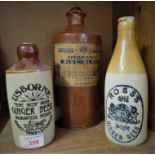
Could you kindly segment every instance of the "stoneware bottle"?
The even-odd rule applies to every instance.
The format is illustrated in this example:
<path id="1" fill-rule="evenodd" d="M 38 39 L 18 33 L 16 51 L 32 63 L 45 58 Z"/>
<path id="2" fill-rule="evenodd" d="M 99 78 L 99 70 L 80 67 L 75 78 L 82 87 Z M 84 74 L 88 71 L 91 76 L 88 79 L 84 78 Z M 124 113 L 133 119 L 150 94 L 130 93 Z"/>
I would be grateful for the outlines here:
<path id="1" fill-rule="evenodd" d="M 56 34 L 53 39 L 54 41 L 55 75 L 55 89 L 56 105 L 60 106 L 61 114 L 59 121 L 59 125 L 69 128 L 83 128 L 95 125 L 100 121 L 101 117 L 101 106 L 99 101 L 98 92 L 98 87 L 97 87 L 100 75 L 101 65 L 101 37 L 93 33 L 87 31 L 84 24 L 84 19 L 86 15 L 79 7 L 75 7 L 68 11 L 66 15 L 68 19 L 68 25 L 63 32 Z"/>
<path id="2" fill-rule="evenodd" d="M 131 16 L 126 16 L 128 17 L 123 17 L 118 19 L 118 36 L 117 41 L 112 58 L 111 59 L 107 71 L 105 79 L 105 131 L 106 135 L 112 142 L 123 145 L 137 145 L 141 144 L 146 140 L 147 136 L 147 126 L 148 104 L 148 84 L 146 71 L 139 51 L 136 43 L 135 32 L 135 18 Z"/>
<path id="3" fill-rule="evenodd" d="M 38 58 L 39 53 L 36 45 L 29 43 L 22 43 L 17 48 L 17 53 L 18 59 L 17 63 L 7 70 L 6 74 L 7 94 L 8 100 L 11 119 L 11 124 L 15 143 L 18 147 L 28 149 L 41 147 L 51 142 L 54 137 L 55 133 L 54 111 L 53 90 L 52 78 L 51 73 L 50 67 L 41 63 Z"/>

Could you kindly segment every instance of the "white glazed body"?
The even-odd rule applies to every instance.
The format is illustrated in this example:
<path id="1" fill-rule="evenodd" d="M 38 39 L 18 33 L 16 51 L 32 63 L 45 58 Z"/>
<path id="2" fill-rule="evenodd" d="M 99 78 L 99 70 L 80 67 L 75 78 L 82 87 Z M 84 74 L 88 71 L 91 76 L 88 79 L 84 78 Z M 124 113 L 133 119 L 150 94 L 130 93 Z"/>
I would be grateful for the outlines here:
<path id="1" fill-rule="evenodd" d="M 15 143 L 18 147 L 28 149 L 40 147 L 46 145 L 51 142 L 54 137 L 55 133 L 55 119 L 54 108 L 53 87 L 50 69 L 44 69 L 46 70 L 30 71 L 9 71 L 9 69 L 6 73 L 7 93 L 10 112 L 12 130 Z M 28 108 L 34 108 L 33 114 L 35 114 L 31 116 L 36 116 L 39 118 L 35 119 L 31 119 L 24 121 L 19 120 L 14 117 L 19 116 L 23 116 L 21 117 L 27 116 L 22 114 L 21 115 L 13 113 L 12 109 L 21 108 L 14 104 L 16 103 L 21 103 L 25 109 Z M 24 92 L 22 95 L 17 98 L 14 96 L 15 100 L 13 100 L 13 95 L 18 88 L 19 91 L 21 86 L 28 86 L 28 84 L 38 84 L 42 86 L 43 87 L 38 86 L 38 90 Z M 43 126 L 39 128 L 40 127 L 33 126 L 37 128 L 38 128 L 36 132 L 38 133 L 34 134 L 28 134 L 25 132 L 27 128 L 24 128 L 24 122 L 27 126 L 29 121 L 35 122 L 38 123 L 44 122 Z M 47 92 L 50 92 L 47 97 L 44 92 L 39 90 L 45 86 L 47 90 Z M 37 105 L 28 107 L 28 103 L 33 103 L 33 105 L 36 101 Z M 23 131 L 19 129 L 15 123 L 15 121 L 17 121 L 19 125 L 23 130 Z M 23 97 L 25 98 L 26 102 L 20 102 Z M 30 140 L 32 144 L 29 145 L 26 141 Z M 26 96 L 30 97 L 32 101 L 29 100 Z M 38 97 L 37 99 L 37 94 L 40 94 L 40 98 Z M 38 140 L 36 144 L 32 142 L 37 140 Z M 33 101 L 32 96 L 36 97 Z M 41 105 L 42 107 L 42 117 L 41 114 Z M 39 139 L 35 138 L 39 136 Z M 18 94 L 17 96 L 21 93 L 16 93 Z M 44 103 L 46 102 L 44 101 L 48 102 L 50 103 Z M 27 112 L 30 113 L 30 111 Z M 42 99 L 41 97 L 42 94 Z M 41 103 L 42 100 L 42 105 Z M 33 95 L 32 94 L 33 91 Z"/>
<path id="2" fill-rule="evenodd" d="M 117 144 L 126 145 L 137 145 L 141 144 L 146 140 L 147 136 L 147 123 L 148 103 L 148 88 L 147 75 L 145 74 L 124 74 L 108 73 L 106 74 L 105 83 L 105 132 L 107 137 L 113 142 Z M 109 108 L 109 103 L 113 103 L 115 106 L 119 104 L 125 104 L 131 111 L 131 106 L 136 107 L 137 109 L 138 115 L 137 120 L 140 120 L 140 123 L 136 124 L 121 122 L 118 120 L 112 120 L 108 118 Z M 113 94 L 114 96 L 112 100 L 111 99 L 107 97 L 109 92 L 113 87 L 118 88 L 118 91 L 123 90 L 121 86 L 128 86 L 126 87 L 128 91 L 127 93 L 120 93 L 119 91 L 119 94 L 116 92 L 117 95 Z M 142 105 L 140 100 L 138 103 L 134 102 L 134 98 L 137 96 L 135 95 L 133 99 L 130 95 L 134 87 L 139 93 L 142 99 Z M 113 134 L 116 136 L 112 136 L 110 133 L 108 125 L 108 121 L 112 122 L 112 130 L 113 130 L 119 135 Z M 122 102 L 118 100 L 119 96 L 124 96 L 128 97 L 129 102 Z M 138 133 L 134 133 L 132 130 L 138 126 L 140 128 Z M 131 140 L 127 138 L 128 133 L 133 135 L 133 136 Z M 122 128 L 116 128 L 116 124 L 118 124 L 126 129 L 123 130 Z M 120 134 L 123 138 L 119 141 L 119 136 Z M 128 132 L 127 128 L 128 126 L 129 130 Z"/>

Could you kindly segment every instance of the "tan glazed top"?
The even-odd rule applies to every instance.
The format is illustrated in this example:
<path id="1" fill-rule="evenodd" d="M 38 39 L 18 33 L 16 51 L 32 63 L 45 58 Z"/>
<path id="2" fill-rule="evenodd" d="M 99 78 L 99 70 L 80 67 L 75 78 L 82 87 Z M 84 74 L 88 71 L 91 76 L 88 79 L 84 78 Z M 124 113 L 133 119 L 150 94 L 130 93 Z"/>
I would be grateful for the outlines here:
<path id="1" fill-rule="evenodd" d="M 135 18 L 131 16 L 126 16 L 128 17 L 123 17 L 118 19 L 118 34 L 117 41 L 112 58 L 111 59 L 107 72 L 110 73 L 144 73 L 146 72 L 145 69 L 140 53 L 136 42 L 135 31 Z"/>
<path id="2" fill-rule="evenodd" d="M 42 64 L 39 60 L 38 56 L 39 56 L 38 48 L 37 48 L 36 44 L 32 43 L 21 43 L 23 44 L 19 44 L 17 48 L 17 52 L 18 60 L 15 64 L 6 71 L 8 73 L 19 72 L 17 73 L 28 72 L 39 70 L 41 71 L 42 70 L 49 69 L 49 67 L 44 64 Z"/>

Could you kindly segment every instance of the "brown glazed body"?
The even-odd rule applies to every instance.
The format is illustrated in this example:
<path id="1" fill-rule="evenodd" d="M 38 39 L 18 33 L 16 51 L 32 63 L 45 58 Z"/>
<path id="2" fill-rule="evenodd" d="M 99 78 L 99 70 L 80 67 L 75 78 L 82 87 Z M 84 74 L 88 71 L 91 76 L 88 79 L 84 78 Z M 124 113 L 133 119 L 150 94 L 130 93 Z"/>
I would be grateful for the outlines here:
<path id="1" fill-rule="evenodd" d="M 69 128 L 84 128 L 95 125 L 96 124 L 101 120 L 101 106 L 98 86 L 78 87 L 68 87 L 59 85 L 55 85 L 55 97 L 56 105 L 60 106 L 61 111 L 61 115 L 59 120 L 58 122 L 61 126 Z M 101 38 L 100 36 L 87 31 L 84 25 L 84 21 L 85 13 L 80 10 L 82 9 L 78 8 L 74 8 L 67 12 L 68 22 L 69 23 L 66 29 L 62 32 L 54 36 L 54 44 L 59 43 L 89 43 L 96 44 L 100 46 L 101 46 Z"/>

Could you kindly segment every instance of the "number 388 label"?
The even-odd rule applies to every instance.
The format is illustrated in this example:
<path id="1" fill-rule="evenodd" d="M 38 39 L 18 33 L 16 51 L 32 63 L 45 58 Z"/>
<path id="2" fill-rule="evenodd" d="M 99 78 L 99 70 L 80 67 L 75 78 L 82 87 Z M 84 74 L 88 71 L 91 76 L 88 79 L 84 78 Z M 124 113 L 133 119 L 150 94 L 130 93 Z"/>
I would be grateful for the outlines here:
<path id="1" fill-rule="evenodd" d="M 43 134 L 38 134 L 40 135 L 26 136 L 19 136 L 20 142 L 22 148 L 35 148 L 40 147 L 44 145 L 44 139 Z"/>
<path id="2" fill-rule="evenodd" d="M 130 86 L 126 85 L 118 85 L 114 87 L 108 92 L 106 102 L 106 116 L 107 120 L 106 123 L 108 130 L 109 134 L 113 137 L 112 138 L 119 142 L 123 143 L 127 143 L 132 141 L 137 138 L 141 130 L 143 121 L 143 101 L 141 96 L 139 92 L 134 88 Z"/>

